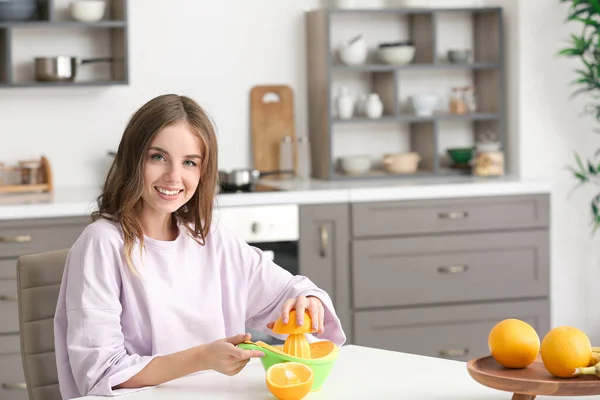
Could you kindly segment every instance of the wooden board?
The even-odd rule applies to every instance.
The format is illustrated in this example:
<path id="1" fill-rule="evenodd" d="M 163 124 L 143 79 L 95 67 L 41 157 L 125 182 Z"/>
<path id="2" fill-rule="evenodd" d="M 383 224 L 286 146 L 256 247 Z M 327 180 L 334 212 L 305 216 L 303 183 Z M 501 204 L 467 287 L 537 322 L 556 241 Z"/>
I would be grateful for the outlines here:
<path id="1" fill-rule="evenodd" d="M 253 168 L 262 171 L 272 171 L 279 170 L 280 143 L 285 136 L 289 136 L 293 139 L 294 153 L 293 165 L 296 172 L 296 140 L 293 93 L 291 87 L 284 85 L 271 85 L 267 86 L 256 86 L 251 89 L 250 110 L 253 157 Z"/>
<path id="2" fill-rule="evenodd" d="M 512 400 L 533 400 L 537 395 L 558 396 L 587 396 L 600 394 L 600 379 L 592 375 L 585 375 L 564 379 L 553 377 L 545 368 L 540 358 L 525 369 L 511 369 L 505 368 L 498 364 L 491 356 L 470 360 L 467 364 L 467 371 L 474 380 L 485 386 L 499 390 L 513 393 Z"/>

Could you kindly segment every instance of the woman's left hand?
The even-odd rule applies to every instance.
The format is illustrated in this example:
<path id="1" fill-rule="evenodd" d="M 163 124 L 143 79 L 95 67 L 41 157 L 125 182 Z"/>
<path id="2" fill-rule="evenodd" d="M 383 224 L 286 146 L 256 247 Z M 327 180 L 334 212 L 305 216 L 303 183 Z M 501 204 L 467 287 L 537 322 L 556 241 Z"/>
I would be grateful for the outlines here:
<path id="1" fill-rule="evenodd" d="M 304 296 L 299 296 L 296 298 L 291 298 L 286 300 L 282 306 L 281 317 L 283 323 L 287 324 L 289 320 L 289 312 L 295 308 L 298 321 L 295 322 L 299 325 L 303 325 L 304 321 L 303 319 L 305 310 L 307 310 L 312 320 L 312 329 L 316 331 L 320 334 L 324 332 L 324 307 L 321 301 L 317 297 L 311 296 L 306 297 Z M 273 329 L 274 322 L 271 322 L 267 324 L 268 329 Z"/>

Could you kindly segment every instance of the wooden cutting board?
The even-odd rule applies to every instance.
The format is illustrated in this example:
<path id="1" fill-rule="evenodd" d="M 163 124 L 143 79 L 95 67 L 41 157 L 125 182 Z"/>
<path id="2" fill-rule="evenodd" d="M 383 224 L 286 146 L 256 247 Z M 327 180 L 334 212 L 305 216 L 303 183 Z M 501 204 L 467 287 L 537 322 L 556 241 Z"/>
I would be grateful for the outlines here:
<path id="1" fill-rule="evenodd" d="M 251 90 L 250 103 L 252 146 L 252 153 L 254 168 L 260 171 L 270 171 L 279 170 L 280 143 L 285 136 L 289 136 L 293 139 L 294 157 L 294 170 L 296 170 L 296 140 L 294 110 L 294 102 L 292 89 L 286 85 L 267 85 L 263 86 L 254 86 Z"/>

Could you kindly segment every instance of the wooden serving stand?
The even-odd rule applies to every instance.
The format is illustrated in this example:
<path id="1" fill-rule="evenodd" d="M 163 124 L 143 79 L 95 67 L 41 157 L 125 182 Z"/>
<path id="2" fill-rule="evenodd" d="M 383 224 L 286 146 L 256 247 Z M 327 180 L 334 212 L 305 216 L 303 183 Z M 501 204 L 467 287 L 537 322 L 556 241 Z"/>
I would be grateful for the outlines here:
<path id="1" fill-rule="evenodd" d="M 500 365 L 490 356 L 470 360 L 467 364 L 467 371 L 473 379 L 484 386 L 499 390 L 513 393 L 512 400 L 534 400 L 538 395 L 555 396 L 587 396 L 600 394 L 600 379 L 592 375 L 583 375 L 572 378 L 556 378 L 549 373 L 544 366 L 540 357 L 528 367 L 523 369 L 509 369 Z"/>
<path id="2" fill-rule="evenodd" d="M 41 172 L 37 175 L 41 179 L 40 183 L 32 184 L 4 184 L 0 182 L 0 194 L 17 193 L 44 192 L 53 192 L 53 179 L 51 167 L 48 160 L 44 155 L 39 158 Z M 21 167 L 3 167 L 1 172 L 18 172 L 20 175 Z"/>

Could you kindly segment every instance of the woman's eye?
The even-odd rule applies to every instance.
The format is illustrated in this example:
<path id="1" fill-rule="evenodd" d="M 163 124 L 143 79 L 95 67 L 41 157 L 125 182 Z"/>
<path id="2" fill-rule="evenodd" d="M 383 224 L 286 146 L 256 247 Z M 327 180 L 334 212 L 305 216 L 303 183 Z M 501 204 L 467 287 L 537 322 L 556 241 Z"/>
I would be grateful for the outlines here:
<path id="1" fill-rule="evenodd" d="M 194 167 L 198 165 L 193 161 L 189 160 L 188 160 L 184 162 L 185 164 L 185 165 Z"/>
<path id="2" fill-rule="evenodd" d="M 164 159 L 163 155 L 159 154 L 155 154 L 151 155 L 151 157 L 152 160 L 160 161 L 164 160 Z"/>

